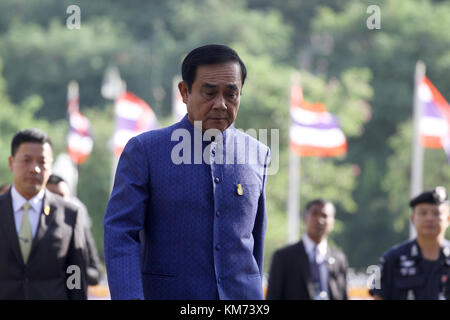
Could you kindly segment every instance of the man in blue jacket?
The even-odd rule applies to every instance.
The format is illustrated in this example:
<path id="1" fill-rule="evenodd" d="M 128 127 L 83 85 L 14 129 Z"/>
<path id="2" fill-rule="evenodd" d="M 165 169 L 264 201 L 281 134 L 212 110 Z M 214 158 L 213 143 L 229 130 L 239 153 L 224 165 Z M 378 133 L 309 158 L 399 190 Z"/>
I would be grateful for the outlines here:
<path id="1" fill-rule="evenodd" d="M 239 107 L 242 89 L 246 76 L 246 67 L 234 49 L 221 45 L 208 45 L 194 49 L 188 54 L 182 65 L 182 80 L 178 86 L 188 113 L 181 121 L 169 127 L 144 133 L 130 140 L 124 150 L 119 161 L 113 189 L 104 219 L 105 235 L 105 256 L 109 286 L 112 299 L 262 299 L 263 248 L 266 225 L 265 200 L 266 172 L 270 156 L 268 147 L 233 127 Z"/>

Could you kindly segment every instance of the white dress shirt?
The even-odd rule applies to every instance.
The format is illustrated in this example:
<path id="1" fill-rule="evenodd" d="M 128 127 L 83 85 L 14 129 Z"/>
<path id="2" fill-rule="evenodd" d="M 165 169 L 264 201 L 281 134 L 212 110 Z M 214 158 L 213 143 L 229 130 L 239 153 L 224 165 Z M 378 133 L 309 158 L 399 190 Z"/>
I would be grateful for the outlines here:
<path id="1" fill-rule="evenodd" d="M 310 262 L 315 258 L 319 266 L 320 274 L 320 279 L 323 287 L 327 288 L 327 293 L 329 297 L 328 282 L 328 261 L 326 260 L 328 247 L 326 239 L 322 240 L 317 246 L 317 255 L 318 256 L 314 257 L 314 248 L 317 244 L 305 233 L 302 237 L 303 243 Z"/>
<path id="2" fill-rule="evenodd" d="M 14 217 L 16 228 L 17 234 L 19 234 L 20 229 L 22 221 L 24 215 L 23 206 L 26 202 L 30 203 L 30 207 L 28 211 L 29 220 L 31 227 L 33 238 L 35 237 L 39 223 L 39 220 L 42 209 L 42 205 L 45 192 L 44 189 L 28 201 L 21 195 L 19 193 L 13 185 L 11 189 L 12 205 L 14 213 Z"/>

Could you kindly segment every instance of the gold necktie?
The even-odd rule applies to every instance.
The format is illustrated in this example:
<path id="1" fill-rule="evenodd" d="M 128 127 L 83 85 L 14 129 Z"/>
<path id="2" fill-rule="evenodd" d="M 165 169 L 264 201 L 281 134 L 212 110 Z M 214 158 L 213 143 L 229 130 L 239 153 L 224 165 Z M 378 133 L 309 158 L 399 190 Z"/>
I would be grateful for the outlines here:
<path id="1" fill-rule="evenodd" d="M 28 210 L 29 212 L 30 204 L 27 202 L 22 206 L 24 214 L 23 215 L 21 227 L 19 233 L 20 246 L 24 262 L 27 263 L 28 257 L 30 253 L 31 249 L 33 235 L 32 237 L 31 223 L 30 225 Z"/>

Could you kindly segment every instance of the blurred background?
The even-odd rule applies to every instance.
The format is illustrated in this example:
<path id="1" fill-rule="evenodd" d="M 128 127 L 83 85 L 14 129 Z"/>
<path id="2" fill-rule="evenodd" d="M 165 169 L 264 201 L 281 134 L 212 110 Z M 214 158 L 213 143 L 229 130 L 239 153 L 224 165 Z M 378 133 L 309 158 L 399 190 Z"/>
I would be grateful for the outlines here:
<path id="1" fill-rule="evenodd" d="M 111 187 L 111 173 L 114 163 L 112 138 L 115 130 L 114 100 L 105 98 L 101 91 L 106 69 L 116 67 L 128 90 L 143 99 L 152 109 L 161 127 L 173 123 L 173 78 L 179 75 L 183 58 L 192 48 L 209 43 L 227 44 L 237 51 L 247 66 L 248 74 L 236 123 L 237 128 L 280 129 L 279 171 L 269 177 L 266 192 L 268 221 L 264 271 L 268 273 L 273 252 L 287 243 L 287 213 L 291 74 L 299 71 L 305 101 L 323 103 L 329 111 L 338 117 L 348 145 L 346 154 L 339 157 L 305 157 L 301 158 L 299 198 L 302 210 L 307 201 L 319 197 L 331 200 L 337 207 L 337 224 L 329 239 L 347 254 L 353 272 L 364 274 L 369 265 L 377 264 L 378 257 L 392 245 L 408 238 L 411 163 L 414 74 L 416 62 L 421 59 L 426 66 L 426 74 L 445 98 L 450 99 L 450 7 L 449 1 L 410 0 L 363 1 L 359 0 L 168 0 L 126 1 L 0 0 L 0 184 L 13 181 L 7 164 L 12 136 L 19 130 L 31 127 L 41 128 L 49 134 L 55 146 L 55 156 L 66 151 L 69 126 L 67 115 L 67 86 L 72 79 L 79 84 L 79 110 L 91 123 L 93 147 L 89 157 L 78 166 L 77 196 L 87 205 L 93 224 L 92 229 L 100 254 L 103 259 L 103 218 Z M 424 149 L 423 173 L 423 189 L 429 189 L 437 185 L 450 187 L 450 171 L 443 149 Z M 380 9 L 381 24 L 378 29 L 368 28 L 368 5 L 377 5 Z M 71 4 L 80 8 L 79 28 L 69 28 L 71 15 L 67 10 Z"/>

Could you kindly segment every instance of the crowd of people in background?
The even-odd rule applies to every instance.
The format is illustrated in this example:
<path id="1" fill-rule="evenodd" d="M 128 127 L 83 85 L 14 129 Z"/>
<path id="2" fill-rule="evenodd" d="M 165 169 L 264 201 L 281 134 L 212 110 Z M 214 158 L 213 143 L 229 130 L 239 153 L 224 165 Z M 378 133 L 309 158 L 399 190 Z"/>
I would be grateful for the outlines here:
<path id="1" fill-rule="evenodd" d="M 46 134 L 37 130 L 25 130 L 18 133 L 13 141 L 10 165 L 14 178 L 13 184 L 3 184 L 0 188 L 0 217 L 2 230 L 0 255 L 5 264 L 0 269 L 0 299 L 19 299 L 86 298 L 86 286 L 98 284 L 102 276 L 102 265 L 91 230 L 92 224 L 86 207 L 78 198 L 71 195 L 69 185 L 56 174 L 46 175 L 51 167 L 51 143 Z M 443 237 L 450 221 L 448 196 L 445 188 L 437 187 L 432 190 L 426 191 L 411 200 L 412 215 L 411 219 L 417 231 L 417 237 L 395 246 L 386 252 L 380 259 L 380 277 L 374 281 L 369 293 L 376 299 L 449 299 L 450 295 L 450 243 Z M 326 237 L 334 228 L 335 206 L 329 201 L 319 198 L 308 203 L 302 216 L 307 229 L 299 242 L 277 250 L 273 256 L 270 271 L 266 299 L 287 300 L 347 300 L 347 273 L 348 263 L 345 254 L 329 245 Z M 60 261 L 76 261 L 76 251 L 83 249 L 83 265 L 85 269 L 82 275 L 84 285 L 80 291 L 67 290 L 67 265 Z M 28 211 L 30 235 L 28 239 L 22 234 L 26 199 L 31 205 Z M 36 234 L 45 232 L 48 227 L 51 234 L 42 239 L 38 249 Z M 25 249 L 21 243 L 26 240 L 32 244 L 26 257 L 23 253 Z M 55 225 L 50 224 L 49 215 L 54 215 Z M 52 276 L 60 280 L 53 282 L 45 279 Z M 34 218 L 30 217 L 30 208 L 34 208 Z M 74 244 L 78 239 L 79 247 Z M 14 250 L 15 256 L 9 254 Z M 47 280 L 48 285 L 42 285 Z"/>

